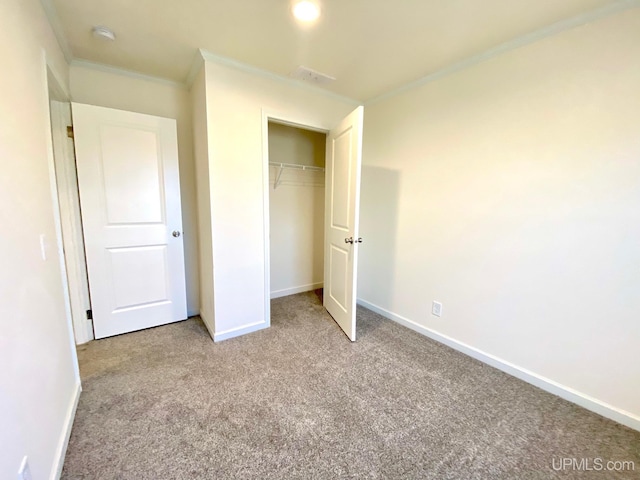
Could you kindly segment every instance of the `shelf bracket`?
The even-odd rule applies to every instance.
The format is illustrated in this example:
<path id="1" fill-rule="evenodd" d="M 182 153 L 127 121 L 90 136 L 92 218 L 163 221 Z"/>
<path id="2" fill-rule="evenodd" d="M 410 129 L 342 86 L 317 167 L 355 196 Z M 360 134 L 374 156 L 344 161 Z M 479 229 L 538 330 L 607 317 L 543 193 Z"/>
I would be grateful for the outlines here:
<path id="1" fill-rule="evenodd" d="M 280 169 L 274 183 L 274 191 L 280 183 L 281 177 L 284 169 L 284 165 L 282 164 L 280 164 Z"/>

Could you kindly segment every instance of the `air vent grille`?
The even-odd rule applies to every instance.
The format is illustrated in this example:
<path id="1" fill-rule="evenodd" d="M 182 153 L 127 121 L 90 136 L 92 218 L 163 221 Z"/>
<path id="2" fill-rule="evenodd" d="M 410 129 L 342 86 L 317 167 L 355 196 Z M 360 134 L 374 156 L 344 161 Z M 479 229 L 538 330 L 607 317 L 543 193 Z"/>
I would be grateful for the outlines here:
<path id="1" fill-rule="evenodd" d="M 290 74 L 291 77 L 309 83 L 321 85 L 330 83 L 336 80 L 335 78 L 304 66 L 300 66 Z"/>

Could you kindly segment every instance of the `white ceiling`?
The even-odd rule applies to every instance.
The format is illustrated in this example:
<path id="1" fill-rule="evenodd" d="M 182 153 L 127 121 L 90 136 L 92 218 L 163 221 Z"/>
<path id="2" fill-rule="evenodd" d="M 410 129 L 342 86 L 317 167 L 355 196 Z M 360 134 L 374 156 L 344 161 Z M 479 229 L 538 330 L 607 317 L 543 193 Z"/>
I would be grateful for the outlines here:
<path id="1" fill-rule="evenodd" d="M 322 0 L 323 16 L 313 28 L 301 28 L 290 15 L 289 0 L 42 0 L 51 2 L 73 57 L 185 83 L 198 48 L 286 77 L 296 66 L 303 65 L 337 78 L 335 82 L 323 88 L 354 99 L 365 101 L 510 41 L 560 22 L 603 7 L 624 3 L 620 0 Z M 117 41 L 109 43 L 91 37 L 91 28 L 95 25 L 107 25 L 117 34 Z"/>

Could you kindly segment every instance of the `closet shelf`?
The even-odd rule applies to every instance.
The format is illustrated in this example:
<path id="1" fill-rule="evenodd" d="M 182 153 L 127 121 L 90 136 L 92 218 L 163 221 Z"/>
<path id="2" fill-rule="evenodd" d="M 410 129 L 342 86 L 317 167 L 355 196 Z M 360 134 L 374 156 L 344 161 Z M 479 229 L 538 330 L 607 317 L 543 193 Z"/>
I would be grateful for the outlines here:
<path id="1" fill-rule="evenodd" d="M 280 183 L 281 177 L 284 169 L 296 169 L 306 171 L 325 171 L 325 167 L 312 166 L 306 165 L 285 163 L 273 162 L 269 162 L 269 165 L 281 168 L 278 173 L 277 177 L 274 183 L 274 191 Z"/>

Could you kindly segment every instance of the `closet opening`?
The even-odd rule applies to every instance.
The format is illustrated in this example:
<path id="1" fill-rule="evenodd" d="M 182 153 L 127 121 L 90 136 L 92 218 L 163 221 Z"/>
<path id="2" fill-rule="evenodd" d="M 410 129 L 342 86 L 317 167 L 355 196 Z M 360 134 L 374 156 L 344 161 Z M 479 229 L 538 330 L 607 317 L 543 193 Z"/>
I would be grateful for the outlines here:
<path id="1" fill-rule="evenodd" d="M 321 302 L 324 277 L 325 171 L 325 159 L 327 135 L 326 131 L 270 118 L 266 118 L 266 144 L 268 175 L 268 194 L 265 199 L 265 208 L 268 220 L 268 233 L 266 247 L 267 266 L 266 270 L 267 302 L 273 299 L 305 292 L 316 292 Z"/>

